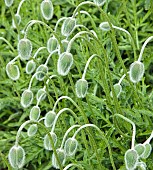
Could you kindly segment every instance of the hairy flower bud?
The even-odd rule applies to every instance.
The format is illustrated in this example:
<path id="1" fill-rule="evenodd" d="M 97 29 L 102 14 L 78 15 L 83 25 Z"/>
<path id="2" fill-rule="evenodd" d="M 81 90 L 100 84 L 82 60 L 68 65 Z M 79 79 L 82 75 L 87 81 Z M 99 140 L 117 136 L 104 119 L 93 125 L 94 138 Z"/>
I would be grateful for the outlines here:
<path id="1" fill-rule="evenodd" d="M 114 90 L 116 94 L 117 97 L 117 99 L 122 91 L 122 86 L 121 85 L 117 83 L 117 84 L 114 85 Z M 112 90 L 110 94 L 111 96 L 112 97 L 113 97 Z"/>
<path id="2" fill-rule="evenodd" d="M 144 159 L 147 159 L 150 155 L 152 150 L 152 146 L 148 143 L 144 145 L 145 149 L 142 155 L 143 160 Z"/>
<path id="3" fill-rule="evenodd" d="M 12 23 L 13 28 L 17 28 L 16 27 L 16 24 L 18 25 L 20 25 L 21 21 L 21 16 L 19 14 L 15 14 L 15 16 L 14 16 L 16 20 L 16 23 L 15 25 L 15 22 L 13 18 Z"/>
<path id="4" fill-rule="evenodd" d="M 40 112 L 41 112 L 39 107 L 38 106 L 34 106 L 34 108 L 33 106 L 30 112 L 30 117 L 29 115 L 30 119 L 31 120 L 37 121 L 38 120 L 40 116 Z"/>
<path id="5" fill-rule="evenodd" d="M 5 1 L 5 5 L 8 7 L 9 7 L 13 4 L 14 0 L 3 0 Z"/>
<path id="6" fill-rule="evenodd" d="M 50 53 L 57 49 L 58 47 L 58 43 L 57 39 L 53 36 L 54 37 L 49 38 L 47 42 L 47 49 L 49 53 Z"/>
<path id="7" fill-rule="evenodd" d="M 38 128 L 37 124 L 34 124 L 30 125 L 30 127 L 28 129 L 27 133 L 29 137 L 34 136 L 37 132 Z"/>
<path id="8" fill-rule="evenodd" d="M 31 41 L 25 38 L 24 38 L 20 40 L 18 44 L 18 50 L 21 60 L 29 60 L 30 56 L 31 58 L 32 46 Z"/>
<path id="9" fill-rule="evenodd" d="M 36 72 L 41 72 L 36 74 L 36 79 L 40 81 L 43 81 L 45 77 L 48 72 L 48 67 L 46 65 L 42 64 L 36 69 Z"/>
<path id="10" fill-rule="evenodd" d="M 110 27 L 108 22 L 102 22 L 99 26 L 101 30 L 106 31 L 110 31 L 111 28 Z"/>
<path id="11" fill-rule="evenodd" d="M 28 74 L 32 74 L 34 71 L 36 67 L 36 63 L 32 60 L 31 60 L 27 62 L 26 67 L 26 73 Z"/>
<path id="12" fill-rule="evenodd" d="M 76 19 L 71 17 L 70 17 L 66 19 L 63 23 L 61 30 L 62 35 L 65 36 L 69 36 L 73 31 L 76 25 Z"/>
<path id="13" fill-rule="evenodd" d="M 130 79 L 133 83 L 136 83 L 140 81 L 144 74 L 144 64 L 138 61 L 135 61 L 135 62 L 131 64 L 129 73 Z"/>
<path id="14" fill-rule="evenodd" d="M 13 64 L 14 63 L 8 63 L 6 66 L 6 72 L 9 78 L 13 80 L 18 80 L 20 76 L 20 72 L 18 66 Z"/>
<path id="15" fill-rule="evenodd" d="M 134 148 L 137 152 L 139 156 L 140 157 L 141 157 L 145 150 L 145 146 L 142 144 L 137 144 Z"/>
<path id="16" fill-rule="evenodd" d="M 71 53 L 65 52 L 63 53 L 59 56 L 59 57 L 57 65 L 57 70 L 60 75 L 64 76 L 68 74 L 73 63 L 73 57 Z"/>
<path id="17" fill-rule="evenodd" d="M 25 159 L 25 153 L 24 149 L 20 146 L 13 146 L 10 150 L 8 156 L 8 157 L 10 163 L 13 168 L 17 168 L 18 169 L 23 167 Z"/>
<path id="18" fill-rule="evenodd" d="M 33 100 L 33 94 L 31 90 L 27 89 L 22 93 L 21 100 L 21 105 L 25 108 L 29 107 L 31 104 Z"/>
<path id="19" fill-rule="evenodd" d="M 53 5 L 51 0 L 43 0 L 41 3 L 41 12 L 44 19 L 48 20 L 52 19 L 53 15 L 53 11 L 54 11 Z"/>
<path id="20" fill-rule="evenodd" d="M 45 116 L 45 118 L 44 123 L 46 127 L 51 127 L 55 119 L 56 115 L 56 113 L 52 111 L 49 111 Z"/>
<path id="21" fill-rule="evenodd" d="M 45 89 L 41 88 L 42 89 L 39 89 L 36 95 L 36 97 L 37 101 L 41 101 L 45 99 L 46 95 L 46 93 Z"/>
<path id="22" fill-rule="evenodd" d="M 47 150 L 52 150 L 52 147 L 49 136 L 47 133 L 44 138 L 44 148 Z M 53 140 L 54 145 L 56 145 L 57 139 L 57 135 L 55 133 L 51 132 L 50 133 L 50 134 Z"/>
<path id="23" fill-rule="evenodd" d="M 71 156 L 75 155 L 77 149 L 78 143 L 78 141 L 74 138 L 68 138 L 65 143 L 64 150 L 67 156 Z"/>
<path id="24" fill-rule="evenodd" d="M 86 96 L 88 88 L 88 82 L 84 79 L 79 79 L 76 83 L 75 88 L 77 97 L 80 98 L 84 98 Z"/>

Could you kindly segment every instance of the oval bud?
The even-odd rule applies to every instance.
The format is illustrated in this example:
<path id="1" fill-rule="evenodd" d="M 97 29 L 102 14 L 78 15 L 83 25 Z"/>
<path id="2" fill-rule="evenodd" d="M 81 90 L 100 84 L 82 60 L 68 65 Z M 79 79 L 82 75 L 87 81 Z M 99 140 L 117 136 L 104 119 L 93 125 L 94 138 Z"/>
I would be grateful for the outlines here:
<path id="1" fill-rule="evenodd" d="M 28 74 L 32 74 L 34 71 L 36 67 L 36 63 L 32 60 L 31 60 L 27 62 L 26 67 L 26 73 Z"/>
<path id="2" fill-rule="evenodd" d="M 57 65 L 57 69 L 58 73 L 59 74 L 63 76 L 67 75 L 68 74 L 73 63 L 73 57 L 71 53 L 65 52 L 63 53 L 59 56 L 59 57 Z"/>
<path id="3" fill-rule="evenodd" d="M 25 153 L 24 149 L 20 146 L 13 146 L 10 150 L 8 156 L 9 161 L 11 165 L 13 168 L 18 168 L 16 169 L 21 168 L 22 168 L 24 164 L 25 158 Z"/>
<path id="4" fill-rule="evenodd" d="M 38 128 L 37 124 L 34 124 L 30 125 L 30 127 L 28 129 L 27 133 L 29 137 L 34 136 L 37 132 Z"/>
<path id="5" fill-rule="evenodd" d="M 44 19 L 49 20 L 53 17 L 53 12 L 54 10 L 53 5 L 51 0 L 43 0 L 41 3 L 41 12 Z"/>
<path id="6" fill-rule="evenodd" d="M 134 149 L 131 149 L 127 150 L 124 157 L 127 170 L 128 169 L 135 169 L 137 165 L 139 156 L 138 155 L 137 151 L 133 150 Z"/>
<path id="7" fill-rule="evenodd" d="M 55 119 L 56 115 L 57 114 L 53 111 L 49 111 L 45 116 L 45 118 L 44 123 L 46 127 L 51 127 Z"/>
<path id="8" fill-rule="evenodd" d="M 107 1 L 105 0 L 93 0 L 93 1 L 97 6 L 101 6 Z"/>
<path id="9" fill-rule="evenodd" d="M 37 101 L 41 101 L 45 99 L 46 95 L 46 93 L 45 89 L 41 88 L 42 89 L 39 89 L 36 95 L 36 97 Z"/>
<path id="10" fill-rule="evenodd" d="M 14 63 L 8 63 L 6 66 L 6 72 L 9 78 L 13 80 L 18 80 L 20 76 L 20 72 L 18 66 L 13 64 Z"/>
<path id="11" fill-rule="evenodd" d="M 59 149 L 56 150 L 59 160 L 62 165 L 64 165 L 66 160 L 66 156 L 64 150 L 59 148 Z M 53 152 L 52 159 L 52 166 L 57 169 L 59 169 L 59 166 L 56 158 L 54 153 Z"/>
<path id="12" fill-rule="evenodd" d="M 137 144 L 134 148 L 137 152 L 139 156 L 140 157 L 141 157 L 145 150 L 145 146 L 142 144 Z"/>
<path id="13" fill-rule="evenodd" d="M 32 46 L 31 41 L 25 38 L 24 38 L 20 40 L 18 44 L 18 50 L 20 57 L 21 60 L 29 60 L 30 56 L 31 58 Z"/>
<path id="14" fill-rule="evenodd" d="M 25 108 L 29 107 L 31 104 L 33 100 L 33 94 L 31 90 L 28 89 L 26 90 L 22 93 L 21 100 L 21 105 Z"/>
<path id="15" fill-rule="evenodd" d="M 44 81 L 42 80 L 46 77 L 45 76 L 48 72 L 48 67 L 46 65 L 42 64 L 36 69 L 36 72 L 41 72 L 36 74 L 36 79 L 40 81 Z"/>
<path id="16" fill-rule="evenodd" d="M 44 138 L 44 148 L 47 150 L 52 150 L 52 147 L 49 136 L 47 133 Z M 57 135 L 55 133 L 51 132 L 50 133 L 50 134 L 53 140 L 54 146 L 56 145 L 57 139 Z"/>
<path id="17" fill-rule="evenodd" d="M 102 22 L 99 26 L 101 30 L 106 31 L 110 31 L 111 28 L 110 27 L 108 22 Z"/>
<path id="18" fill-rule="evenodd" d="M 38 121 L 38 120 L 40 116 L 40 112 L 41 112 L 39 107 L 38 106 L 34 106 L 34 108 L 33 106 L 30 112 L 30 117 L 29 115 L 30 119 L 30 120 L 37 121 Z"/>
<path id="19" fill-rule="evenodd" d="M 62 25 L 61 32 L 63 36 L 69 36 L 73 31 L 76 25 L 76 19 L 72 17 L 68 17 L 70 18 L 65 19 Z"/>
<path id="20" fill-rule="evenodd" d="M 14 19 L 12 20 L 12 26 L 13 26 L 13 28 L 16 28 L 16 24 L 18 25 L 20 25 L 20 22 L 21 22 L 21 16 L 19 14 L 15 14 L 14 18 L 15 17 L 16 20 L 16 24 L 15 23 Z"/>
<path id="21" fill-rule="evenodd" d="M 75 88 L 77 97 L 80 98 L 84 98 L 86 96 L 88 88 L 88 82 L 84 79 L 79 79 L 76 83 Z"/>
<path id="22" fill-rule="evenodd" d="M 56 38 L 54 37 L 52 37 L 48 39 L 47 44 L 47 49 L 49 53 L 50 53 L 57 49 L 58 47 L 58 42 Z"/>
<path id="23" fill-rule="evenodd" d="M 137 164 L 138 170 L 146 170 L 147 166 L 146 163 L 141 161 L 142 162 L 138 162 Z"/>
<path id="24" fill-rule="evenodd" d="M 14 0 L 3 0 L 5 1 L 5 5 L 8 7 L 9 7 L 13 4 Z"/>
<path id="25" fill-rule="evenodd" d="M 136 83 L 140 81 L 143 76 L 144 72 L 144 64 L 138 61 L 135 61 L 135 62 L 131 64 L 129 73 L 130 79 L 133 83 Z"/>
<path id="26" fill-rule="evenodd" d="M 74 138 L 68 138 L 65 143 L 64 150 L 67 156 L 71 156 L 75 155 L 77 149 L 78 143 L 78 141 Z"/>
<path id="27" fill-rule="evenodd" d="M 122 86 L 121 85 L 117 83 L 117 84 L 114 85 L 114 90 L 116 94 L 117 97 L 117 99 L 122 91 Z M 112 90 L 110 94 L 111 96 L 112 97 L 113 97 Z"/>
<path id="28" fill-rule="evenodd" d="M 141 157 L 144 159 L 147 159 L 150 155 L 152 150 L 152 146 L 148 143 L 144 145 L 145 149 Z"/>

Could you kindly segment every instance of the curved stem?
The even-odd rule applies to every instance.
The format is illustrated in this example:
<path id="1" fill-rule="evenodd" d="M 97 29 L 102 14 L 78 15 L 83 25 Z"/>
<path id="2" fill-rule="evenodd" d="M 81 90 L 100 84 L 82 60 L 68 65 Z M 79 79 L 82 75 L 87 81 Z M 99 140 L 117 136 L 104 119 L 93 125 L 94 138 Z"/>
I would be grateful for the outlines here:
<path id="1" fill-rule="evenodd" d="M 74 125 L 70 127 L 66 132 L 63 138 L 60 149 L 62 149 L 64 145 L 64 143 L 66 139 L 66 138 L 70 132 L 72 130 L 77 127 L 80 127 L 82 125 Z"/>
<path id="2" fill-rule="evenodd" d="M 126 76 L 126 74 L 124 74 L 121 78 L 118 83 L 120 85 L 123 80 Z"/>
<path id="3" fill-rule="evenodd" d="M 39 47 L 38 50 L 37 50 L 32 58 L 34 58 L 35 59 L 40 51 L 44 49 L 48 49 L 45 47 Z"/>
<path id="4" fill-rule="evenodd" d="M 135 143 L 136 130 L 136 126 L 135 126 L 134 122 L 127 118 L 122 115 L 118 114 L 114 114 L 114 116 L 117 116 L 123 119 L 131 124 L 133 128 L 132 139 L 131 145 L 131 149 L 134 149 Z"/>
<path id="5" fill-rule="evenodd" d="M 94 57 L 99 56 L 97 54 L 93 54 L 88 60 L 85 67 L 82 77 L 82 79 L 85 79 L 86 72 L 90 62 Z"/>
<path id="6" fill-rule="evenodd" d="M 149 144 L 153 137 L 153 130 L 150 136 L 143 144 L 146 145 L 144 144 Z"/>
<path id="7" fill-rule="evenodd" d="M 58 118 L 63 112 L 68 111 L 77 119 L 78 119 L 76 115 L 71 109 L 67 108 L 64 108 L 60 110 L 56 116 L 54 121 L 53 124 L 51 132 L 53 133 L 55 128 L 56 123 L 58 119 Z"/>
<path id="8" fill-rule="evenodd" d="M 144 43 L 141 49 L 141 51 L 138 59 L 139 63 L 141 61 L 144 50 L 148 42 L 152 40 L 153 38 L 153 36 L 152 36 L 148 38 Z"/>
<path id="9" fill-rule="evenodd" d="M 55 28 L 54 26 L 54 31 L 57 32 L 57 28 L 60 22 L 66 19 L 67 19 L 67 17 L 63 17 L 59 19 L 56 23 Z"/>
<path id="10" fill-rule="evenodd" d="M 12 60 L 8 63 L 10 63 L 14 64 L 13 63 L 20 57 L 19 55 L 17 56 Z"/>
<path id="11" fill-rule="evenodd" d="M 59 51 L 57 48 L 56 50 L 52 51 L 47 58 L 47 59 L 44 65 L 47 66 L 48 63 L 51 56 L 55 53 Z"/>
<path id="12" fill-rule="evenodd" d="M 22 5 L 25 0 L 21 0 L 19 4 L 17 9 L 17 13 L 15 14 L 18 14 L 18 16 Z"/>

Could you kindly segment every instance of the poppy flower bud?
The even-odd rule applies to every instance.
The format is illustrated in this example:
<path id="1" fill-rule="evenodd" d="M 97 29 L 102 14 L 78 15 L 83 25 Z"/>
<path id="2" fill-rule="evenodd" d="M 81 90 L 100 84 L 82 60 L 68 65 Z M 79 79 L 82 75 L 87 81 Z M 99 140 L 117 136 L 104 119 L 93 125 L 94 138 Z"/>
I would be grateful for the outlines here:
<path id="1" fill-rule="evenodd" d="M 25 159 L 25 153 L 24 149 L 20 146 L 13 146 L 10 150 L 8 156 L 8 157 L 10 163 L 13 168 L 17 168 L 18 169 L 23 167 Z"/>
<path id="2" fill-rule="evenodd" d="M 72 33 L 76 25 L 76 19 L 72 17 L 68 17 L 68 18 L 64 20 L 61 30 L 62 35 L 67 37 L 68 36 Z"/>
<path id="3" fill-rule="evenodd" d="M 145 146 L 142 144 L 137 144 L 134 148 L 137 152 L 139 156 L 140 157 L 141 157 L 145 150 Z"/>
<path id="4" fill-rule="evenodd" d="M 102 22 L 99 26 L 101 30 L 106 31 L 110 31 L 111 28 L 110 27 L 108 22 Z"/>
<path id="5" fill-rule="evenodd" d="M 136 150 L 132 149 L 128 149 L 130 150 L 127 150 L 124 157 L 127 170 L 135 169 L 137 165 L 139 156 Z"/>
<path id="6" fill-rule="evenodd" d="M 30 125 L 30 127 L 28 129 L 27 133 L 29 137 L 34 136 L 37 132 L 38 128 L 37 124 L 34 124 Z"/>
<path id="7" fill-rule="evenodd" d="M 20 76 L 19 66 L 18 68 L 18 66 L 13 64 L 14 63 L 8 63 L 6 66 L 6 72 L 9 78 L 13 80 L 18 80 Z"/>
<path id="8" fill-rule="evenodd" d="M 30 117 L 29 115 L 30 119 L 31 120 L 37 121 L 38 120 L 40 116 L 40 112 L 41 112 L 39 107 L 38 106 L 34 106 L 34 108 L 33 106 L 30 112 Z"/>
<path id="9" fill-rule="evenodd" d="M 63 53 L 59 56 L 59 57 L 57 65 L 57 70 L 60 75 L 64 76 L 68 74 L 73 63 L 73 57 L 71 53 L 65 52 Z"/>
<path id="10" fill-rule="evenodd" d="M 71 156 L 75 155 L 77 149 L 78 143 L 78 141 L 74 138 L 68 138 L 65 143 L 64 150 L 67 156 Z"/>
<path id="11" fill-rule="evenodd" d="M 9 7 L 13 4 L 14 0 L 3 0 L 5 1 L 5 5 L 8 7 Z"/>
<path id="12" fill-rule="evenodd" d="M 39 89 L 36 95 L 36 97 L 37 101 L 41 101 L 45 99 L 46 95 L 46 92 L 44 88 L 40 88 L 42 89 Z"/>
<path id="13" fill-rule="evenodd" d="M 143 63 L 139 61 L 135 61 L 135 62 L 131 64 L 129 73 L 130 79 L 133 83 L 136 83 L 140 81 L 144 74 L 144 64 Z"/>
<path id="14" fill-rule="evenodd" d="M 12 19 L 12 24 L 13 28 L 16 28 L 16 24 L 18 25 L 20 25 L 21 20 L 21 16 L 19 14 L 15 14 L 16 23 L 15 25 L 15 21 L 13 20 Z"/>
<path id="15" fill-rule="evenodd" d="M 43 80 L 45 76 L 48 72 L 48 67 L 46 65 L 42 64 L 36 69 L 36 72 L 41 72 L 36 74 L 36 79 L 40 81 L 44 81 Z"/>
<path id="16" fill-rule="evenodd" d="M 66 160 L 66 156 L 64 150 L 60 148 L 56 150 L 59 160 L 62 165 L 64 165 Z M 52 166 L 57 169 L 59 169 L 59 166 L 56 158 L 54 153 L 53 152 L 52 159 Z"/>
<path id="17" fill-rule="evenodd" d="M 53 111 L 49 111 L 45 116 L 45 118 L 44 123 L 46 127 L 51 127 L 55 119 L 56 115 L 57 114 Z"/>
<path id="18" fill-rule="evenodd" d="M 138 162 L 137 164 L 138 170 L 146 170 L 147 166 L 146 163 L 141 161 L 142 162 Z"/>
<path id="19" fill-rule="evenodd" d="M 54 11 L 53 5 L 51 0 L 43 0 L 41 3 L 41 12 L 44 19 L 48 20 L 52 19 L 53 15 L 53 11 Z"/>
<path id="20" fill-rule="evenodd" d="M 101 6 L 107 1 L 105 0 L 93 0 L 93 1 L 97 6 Z"/>
<path id="21" fill-rule="evenodd" d="M 31 60 L 27 62 L 26 67 L 26 73 L 28 74 L 32 74 L 34 71 L 36 67 L 36 63 L 32 60 Z"/>
<path id="22" fill-rule="evenodd" d="M 79 79 L 76 83 L 75 88 L 77 97 L 80 98 L 84 98 L 86 96 L 88 88 L 88 82 L 84 79 Z"/>
<path id="23" fill-rule="evenodd" d="M 49 136 L 47 133 L 44 138 L 44 148 L 47 150 L 52 150 L 52 147 Z M 53 140 L 54 145 L 56 145 L 57 139 L 57 135 L 55 133 L 51 132 L 50 133 L 50 134 Z"/>
<path id="24" fill-rule="evenodd" d="M 50 53 L 57 49 L 58 47 L 58 43 L 57 39 L 53 36 L 54 37 L 49 38 L 47 42 L 47 49 L 49 53 Z"/>
<path id="25" fill-rule="evenodd" d="M 143 160 L 144 159 L 147 159 L 150 155 L 152 150 L 152 146 L 148 143 L 144 145 L 145 149 L 142 155 Z"/>
<path id="26" fill-rule="evenodd" d="M 114 85 L 114 90 L 116 94 L 117 97 L 117 99 L 122 91 L 122 86 L 118 83 Z M 112 90 L 110 94 L 111 96 L 112 97 L 113 97 Z"/>
<path id="27" fill-rule="evenodd" d="M 21 100 L 21 105 L 25 108 L 29 107 L 31 104 L 33 100 L 33 94 L 31 90 L 27 89 L 22 93 Z"/>
<path id="28" fill-rule="evenodd" d="M 24 38 L 20 40 L 18 44 L 18 49 L 19 55 L 21 60 L 29 60 L 30 56 L 31 58 L 32 46 L 31 41 L 25 38 Z"/>

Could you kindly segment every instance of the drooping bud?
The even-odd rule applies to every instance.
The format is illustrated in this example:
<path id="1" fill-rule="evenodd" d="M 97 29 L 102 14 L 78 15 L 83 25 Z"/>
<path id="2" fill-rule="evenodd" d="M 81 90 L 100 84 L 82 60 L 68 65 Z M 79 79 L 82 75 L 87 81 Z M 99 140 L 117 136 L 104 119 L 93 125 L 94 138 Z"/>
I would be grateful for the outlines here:
<path id="1" fill-rule="evenodd" d="M 14 0 L 3 0 L 5 1 L 5 5 L 8 7 L 9 7 L 13 4 Z"/>
<path id="2" fill-rule="evenodd" d="M 16 28 L 16 24 L 18 25 L 20 25 L 20 22 L 21 22 L 21 16 L 19 14 L 15 14 L 14 18 L 15 17 L 16 20 L 16 24 L 15 24 L 15 21 L 14 20 L 12 20 L 12 26 L 13 26 L 13 28 Z"/>
<path id="3" fill-rule="evenodd" d="M 56 113 L 52 111 L 49 111 L 45 116 L 45 118 L 44 123 L 46 127 L 51 127 L 55 119 L 56 115 Z"/>
<path id="4" fill-rule="evenodd" d="M 22 93 L 21 100 L 21 105 L 25 108 L 29 107 L 31 104 L 33 100 L 33 94 L 31 90 L 27 89 Z"/>
<path id="5" fill-rule="evenodd" d="M 66 160 L 66 156 L 64 150 L 60 148 L 56 150 L 59 160 L 62 165 L 64 165 Z M 52 166 L 57 169 L 59 169 L 59 166 L 56 158 L 54 153 L 53 152 L 52 159 Z"/>
<path id="6" fill-rule="evenodd" d="M 54 37 L 49 38 L 47 42 L 47 49 L 49 53 L 50 53 L 57 49 L 58 47 L 58 43 L 57 39 L 53 36 Z"/>
<path id="7" fill-rule="evenodd" d="M 101 30 L 106 31 L 110 31 L 111 28 L 110 27 L 108 22 L 102 22 L 99 26 Z"/>
<path id="8" fill-rule="evenodd" d="M 28 129 L 27 133 L 29 137 L 34 136 L 37 132 L 38 128 L 37 124 L 34 124 L 30 125 L 30 127 Z"/>
<path id="9" fill-rule="evenodd" d="M 142 162 L 138 162 L 137 165 L 138 170 L 146 170 L 147 166 L 146 163 L 141 161 Z"/>
<path id="10" fill-rule="evenodd" d="M 139 82 L 142 78 L 144 74 L 144 64 L 143 63 L 139 61 L 135 61 L 135 62 L 131 64 L 129 73 L 130 79 L 133 83 L 135 83 Z"/>
<path id="11" fill-rule="evenodd" d="M 27 62 L 26 67 L 26 73 L 28 74 L 32 74 L 34 71 L 36 67 L 36 63 L 32 60 L 31 60 Z"/>
<path id="12" fill-rule="evenodd" d="M 77 149 L 78 143 L 78 141 L 74 138 L 68 138 L 65 143 L 64 150 L 67 156 L 71 156 L 75 155 Z"/>
<path id="13" fill-rule="evenodd" d="M 20 76 L 20 72 L 18 66 L 13 64 L 14 63 L 8 63 L 6 66 L 6 72 L 9 78 L 13 80 L 18 80 Z"/>
<path id="14" fill-rule="evenodd" d="M 117 97 L 117 99 L 122 91 L 122 86 L 121 85 L 117 83 L 117 84 L 114 85 L 114 90 L 116 94 Z M 111 96 L 112 97 L 113 97 L 112 90 L 110 94 Z"/>
<path id="15" fill-rule="evenodd" d="M 52 150 L 52 147 L 49 136 L 47 133 L 44 138 L 44 148 L 47 150 Z M 51 132 L 50 133 L 50 134 L 53 140 L 54 146 L 56 145 L 57 139 L 57 135 L 55 133 Z"/>
<path id="16" fill-rule="evenodd" d="M 134 148 L 137 152 L 139 156 L 140 157 L 141 157 L 145 150 L 145 146 L 142 144 L 137 144 Z"/>
<path id="17" fill-rule="evenodd" d="M 124 157 L 125 161 L 126 167 L 128 170 L 133 169 L 135 169 L 137 165 L 139 156 L 136 150 L 130 149 L 128 150 L 127 150 Z"/>
<path id="18" fill-rule="evenodd" d="M 75 88 L 77 97 L 80 98 L 84 98 L 86 96 L 88 88 L 88 82 L 84 79 L 79 79 L 76 83 Z"/>
<path id="19" fill-rule="evenodd" d="M 8 156 L 8 157 L 10 163 L 13 168 L 17 168 L 18 169 L 23 167 L 25 159 L 25 153 L 24 149 L 20 146 L 13 146 L 10 150 Z"/>
<path id="20" fill-rule="evenodd" d="M 44 19 L 48 20 L 52 19 L 53 15 L 53 11 L 54 11 L 53 5 L 51 0 L 43 0 L 41 3 L 41 12 Z"/>
<path id="21" fill-rule="evenodd" d="M 30 119 L 30 120 L 37 121 L 38 121 L 38 120 L 40 116 L 40 112 L 41 112 L 39 107 L 38 106 L 34 106 L 34 108 L 33 106 L 30 112 L 30 117 L 29 115 Z"/>
<path id="22" fill-rule="evenodd" d="M 18 44 L 18 50 L 20 57 L 21 60 L 29 60 L 30 56 L 31 58 L 32 46 L 31 41 L 25 38 L 24 38 L 20 40 Z"/>
<path id="23" fill-rule="evenodd" d="M 107 0 L 93 0 L 96 5 L 98 6 L 102 6 L 106 1 Z"/>
<path id="24" fill-rule="evenodd" d="M 144 145 L 145 149 L 141 157 L 144 159 L 146 159 L 150 156 L 152 148 L 152 146 L 148 143 Z"/>
<path id="25" fill-rule="evenodd" d="M 62 35 L 67 37 L 68 36 L 72 33 L 76 25 L 76 19 L 72 17 L 70 17 L 66 19 L 65 20 L 63 23 L 61 30 Z"/>
<path id="26" fill-rule="evenodd" d="M 57 70 L 59 74 L 60 75 L 64 76 L 68 74 L 73 63 L 73 57 L 71 53 L 65 52 L 63 53 L 59 56 L 59 57 L 57 65 Z"/>
<path id="27" fill-rule="evenodd" d="M 44 81 L 43 80 L 48 72 L 48 67 L 46 65 L 42 64 L 36 69 L 36 72 L 41 72 L 36 74 L 36 79 L 40 81 Z"/>
<path id="28" fill-rule="evenodd" d="M 42 89 L 39 89 L 36 95 L 36 97 L 37 101 L 41 101 L 45 99 L 46 95 L 46 92 L 44 88 L 40 88 Z"/>

